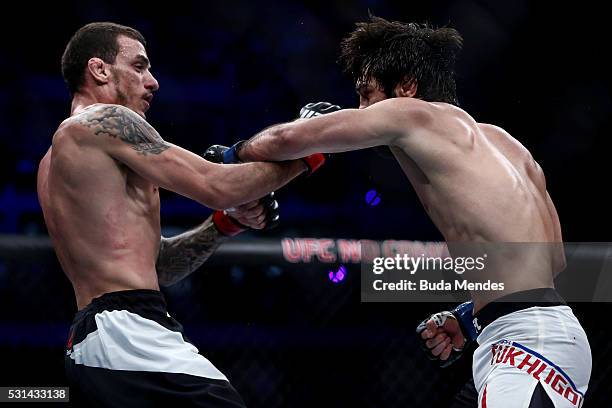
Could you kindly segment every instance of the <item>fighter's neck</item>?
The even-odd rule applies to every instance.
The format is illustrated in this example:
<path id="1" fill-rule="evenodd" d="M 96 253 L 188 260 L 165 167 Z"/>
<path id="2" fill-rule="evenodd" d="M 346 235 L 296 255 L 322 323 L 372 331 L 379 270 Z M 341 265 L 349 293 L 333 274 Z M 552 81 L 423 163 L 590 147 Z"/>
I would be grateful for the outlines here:
<path id="1" fill-rule="evenodd" d="M 71 116 L 78 114 L 90 106 L 99 103 L 106 103 L 111 104 L 116 102 L 114 99 L 105 94 L 91 91 L 81 91 L 78 93 L 74 94 L 71 105 Z"/>

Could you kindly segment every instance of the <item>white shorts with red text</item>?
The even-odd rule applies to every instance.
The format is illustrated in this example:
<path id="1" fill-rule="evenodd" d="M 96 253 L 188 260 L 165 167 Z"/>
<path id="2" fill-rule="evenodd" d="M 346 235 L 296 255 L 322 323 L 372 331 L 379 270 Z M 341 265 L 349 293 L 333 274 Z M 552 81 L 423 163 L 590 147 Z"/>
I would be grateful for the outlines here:
<path id="1" fill-rule="evenodd" d="M 479 345 L 474 354 L 473 361 L 473 375 L 476 388 L 479 394 L 479 408 L 521 408 L 529 406 L 533 392 L 539 382 L 556 407 L 578 407 L 582 405 L 590 377 L 592 364 L 591 352 L 587 336 L 569 306 L 551 306 L 549 307 L 533 307 L 517 311 L 500 317 L 484 328 L 477 340 Z"/>

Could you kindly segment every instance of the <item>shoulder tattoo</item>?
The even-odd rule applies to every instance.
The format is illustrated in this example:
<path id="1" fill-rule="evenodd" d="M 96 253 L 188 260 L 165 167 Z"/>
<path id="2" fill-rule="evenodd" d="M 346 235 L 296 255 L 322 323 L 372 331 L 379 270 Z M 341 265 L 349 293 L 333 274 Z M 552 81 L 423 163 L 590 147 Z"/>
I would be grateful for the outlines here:
<path id="1" fill-rule="evenodd" d="M 79 123 L 93 130 L 95 135 L 105 135 L 110 137 L 117 138 L 129 145 L 140 154 L 145 155 L 152 154 L 159 155 L 171 146 L 163 140 L 156 130 L 143 119 L 134 112 L 125 107 L 116 105 L 107 105 L 102 108 L 84 112 L 78 119 Z"/>

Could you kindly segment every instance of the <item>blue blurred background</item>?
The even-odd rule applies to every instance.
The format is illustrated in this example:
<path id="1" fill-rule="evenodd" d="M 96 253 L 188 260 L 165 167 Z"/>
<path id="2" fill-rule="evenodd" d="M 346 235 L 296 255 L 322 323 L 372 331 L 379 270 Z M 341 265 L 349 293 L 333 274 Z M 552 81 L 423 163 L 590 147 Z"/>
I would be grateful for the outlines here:
<path id="1" fill-rule="evenodd" d="M 373 0 L 312 2 L 236 1 L 214 2 L 178 1 L 162 3 L 105 0 L 16 4 L 12 10 L 4 9 L 0 49 L 0 234 L 44 236 L 46 231 L 36 196 L 36 170 L 58 124 L 69 115 L 70 99 L 60 74 L 60 59 L 67 41 L 78 28 L 91 21 L 111 21 L 135 27 L 145 35 L 153 73 L 161 84 L 147 118 L 165 139 L 200 154 L 211 144 L 231 144 L 275 123 L 293 120 L 305 103 L 323 100 L 349 107 L 358 106 L 354 86 L 336 64 L 340 40 L 371 12 L 391 20 L 427 22 L 455 27 L 464 35 L 464 49 L 456 65 L 459 102 L 476 120 L 502 126 L 526 146 L 545 171 L 549 191 L 559 211 L 565 241 L 610 241 L 611 217 L 607 195 L 609 170 L 612 99 L 608 55 L 610 48 L 608 15 L 595 3 L 566 4 L 531 1 L 462 0 L 427 2 Z M 445 384 L 429 403 L 441 406 L 469 374 L 469 363 L 458 368 L 459 375 L 436 372 L 431 378 L 410 378 L 415 369 L 432 369 L 425 360 L 398 362 L 400 355 L 413 354 L 412 328 L 432 306 L 359 305 L 357 279 L 341 290 L 317 279 L 317 272 L 307 271 L 299 278 L 291 275 L 269 283 L 282 272 L 263 267 L 249 273 L 257 280 L 248 290 L 243 268 L 223 268 L 215 278 L 195 277 L 167 296 L 175 298 L 179 317 L 194 328 L 193 336 L 213 351 L 238 384 L 251 406 L 420 406 L 413 392 Z M 273 231 L 245 236 L 271 238 L 285 236 L 425 240 L 441 240 L 399 167 L 383 148 L 335 155 L 316 176 L 299 180 L 277 193 L 281 208 L 281 226 Z M 5 353 L 29 355 L 28 364 L 13 359 L 13 377 L 2 377 L 2 384 L 19 383 L 61 384 L 61 349 L 66 329 L 75 308 L 71 290 L 53 258 L 12 262 L 0 259 L 0 306 L 14 314 L 0 316 L 0 347 Z M 202 222 L 211 211 L 172 193 L 162 193 L 162 224 L 167 235 Z M 235 354 L 221 348 L 205 328 L 220 321 L 219 338 L 245 337 L 244 325 L 256 325 L 254 338 L 273 339 L 266 354 L 239 367 Z M 609 305 L 575 305 L 577 315 L 588 324 L 594 311 L 610 311 Z M 370 362 L 367 375 L 356 379 L 347 366 L 358 366 L 360 354 Z M 611 370 L 598 365 L 592 384 L 604 384 Z M 599 358 L 611 356 L 610 346 L 605 341 L 593 348 Z M 377 206 L 367 205 L 366 194 L 374 188 L 381 198 Z M 607 338 L 606 330 L 593 323 L 589 336 Z M 603 387 L 593 395 L 593 401 L 609 401 Z M 367 397 L 349 394 L 356 384 L 367 391 Z M 195 313 L 188 302 L 207 300 Z M 254 340 L 251 346 L 234 345 L 259 350 L 262 343 Z M 256 305 L 245 318 L 243 305 Z M 30 363 L 44 366 L 33 375 Z M 323 301 L 313 294 L 324 289 Z M 380 355 L 371 352 L 384 344 Z M 296 362 L 281 368 L 281 361 Z M 322 363 L 328 375 L 318 372 Z M 323 397 L 328 390 L 336 397 Z"/>

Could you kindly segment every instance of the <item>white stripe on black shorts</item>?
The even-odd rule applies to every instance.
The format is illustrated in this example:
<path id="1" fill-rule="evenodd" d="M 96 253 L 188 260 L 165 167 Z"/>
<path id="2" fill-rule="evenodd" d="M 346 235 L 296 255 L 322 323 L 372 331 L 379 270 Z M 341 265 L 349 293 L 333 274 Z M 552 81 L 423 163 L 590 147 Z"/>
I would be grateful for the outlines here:
<path id="1" fill-rule="evenodd" d="M 165 300 L 161 292 L 153 290 L 130 290 L 108 293 L 96 298 L 86 307 L 77 313 L 71 326 L 65 357 L 65 367 L 71 390 L 81 394 L 97 405 L 123 407 L 165 406 L 169 403 L 174 403 L 178 406 L 218 407 L 245 407 L 244 402 L 225 376 L 184 337 L 182 326 L 167 313 Z"/>

